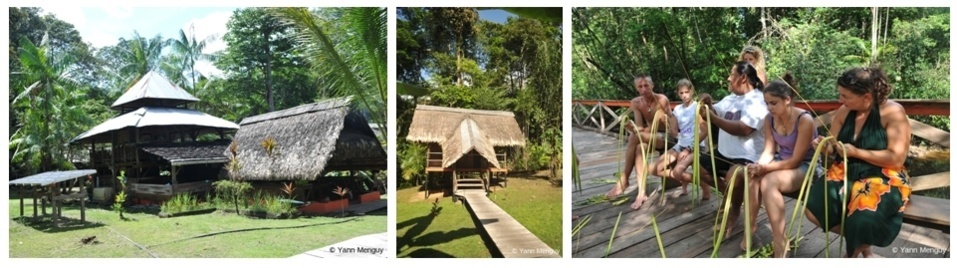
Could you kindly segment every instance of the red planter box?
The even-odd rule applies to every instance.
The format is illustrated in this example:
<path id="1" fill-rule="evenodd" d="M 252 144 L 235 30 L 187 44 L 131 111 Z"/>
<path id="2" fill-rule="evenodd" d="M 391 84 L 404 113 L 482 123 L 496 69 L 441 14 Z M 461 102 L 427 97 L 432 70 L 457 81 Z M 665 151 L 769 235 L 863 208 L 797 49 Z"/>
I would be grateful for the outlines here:
<path id="1" fill-rule="evenodd" d="M 360 195 L 360 203 L 365 203 L 378 200 L 380 199 L 380 194 L 378 191 L 375 191 Z"/>
<path id="2" fill-rule="evenodd" d="M 337 200 L 328 202 L 313 202 L 306 205 L 299 209 L 303 214 L 323 214 L 335 212 L 338 212 L 349 205 L 347 199 L 341 199 Z"/>

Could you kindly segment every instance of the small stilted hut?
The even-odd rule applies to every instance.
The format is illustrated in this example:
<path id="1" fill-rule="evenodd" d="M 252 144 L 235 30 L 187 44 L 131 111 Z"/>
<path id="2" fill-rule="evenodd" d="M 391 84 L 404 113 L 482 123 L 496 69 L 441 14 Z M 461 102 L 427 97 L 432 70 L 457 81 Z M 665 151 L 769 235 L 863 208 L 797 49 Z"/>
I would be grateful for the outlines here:
<path id="1" fill-rule="evenodd" d="M 512 112 L 479 110 L 417 105 L 407 137 L 409 141 L 425 143 L 427 147 L 426 175 L 429 176 L 434 173 L 451 173 L 453 193 L 466 188 L 476 188 L 487 190 L 489 182 L 494 176 L 504 176 L 509 170 L 505 164 L 508 160 L 506 147 L 525 146 L 525 139 Z"/>
<path id="2" fill-rule="evenodd" d="M 220 154 L 229 145 L 229 136 L 238 128 L 237 124 L 188 108 L 189 104 L 199 100 L 158 73 L 148 72 L 113 103 L 112 108 L 119 111 L 121 115 L 100 124 L 74 138 L 70 143 L 89 149 L 89 163 L 84 164 L 98 171 L 97 186 L 115 186 L 116 177 L 124 170 L 128 180 L 127 190 L 133 198 L 164 201 L 179 193 L 202 192 L 209 189 L 212 182 L 218 178 L 224 164 L 228 159 Z"/>
<path id="3" fill-rule="evenodd" d="M 246 118 L 242 121 L 233 141 L 236 147 L 235 160 L 239 169 L 231 171 L 237 179 L 253 182 L 255 188 L 267 190 L 278 186 L 280 182 L 309 181 L 308 187 L 299 187 L 302 192 L 296 198 L 305 201 L 318 201 L 339 200 L 344 199 L 331 192 L 338 187 L 350 189 L 351 194 L 343 198 L 357 200 L 365 193 L 373 194 L 378 199 L 380 188 L 377 182 L 360 175 L 359 171 L 370 171 L 373 177 L 380 171 L 386 170 L 386 153 L 364 117 L 349 108 L 351 98 L 335 98 Z M 233 158 L 229 149 L 220 153 Z"/>

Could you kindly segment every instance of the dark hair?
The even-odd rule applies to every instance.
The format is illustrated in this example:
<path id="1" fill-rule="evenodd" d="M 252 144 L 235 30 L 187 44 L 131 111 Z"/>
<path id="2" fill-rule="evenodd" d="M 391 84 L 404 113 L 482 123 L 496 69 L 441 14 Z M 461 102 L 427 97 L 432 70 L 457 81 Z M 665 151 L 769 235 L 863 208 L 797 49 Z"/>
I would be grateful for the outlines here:
<path id="1" fill-rule="evenodd" d="M 858 95 L 862 95 L 868 93 L 872 93 L 876 104 L 881 104 L 885 102 L 892 91 L 892 87 L 887 82 L 887 76 L 884 70 L 879 65 L 866 68 L 862 67 L 858 67 L 848 70 L 838 78 L 837 83 L 840 86 L 845 88 Z"/>
<path id="2" fill-rule="evenodd" d="M 789 98 L 794 99 L 797 95 L 797 84 L 795 79 L 792 73 L 788 71 L 782 78 L 774 80 L 767 85 L 763 90 L 763 92 L 782 99 Z"/>
<path id="3" fill-rule="evenodd" d="M 739 74 L 745 75 L 747 79 L 749 84 L 754 88 L 759 90 L 763 89 L 764 85 L 758 76 L 757 71 L 753 65 L 746 61 L 739 61 L 734 64 L 734 70 Z"/>
<path id="4" fill-rule="evenodd" d="M 689 89 L 693 92 L 695 91 L 694 85 L 692 84 L 690 80 L 683 78 L 677 82 L 676 90 L 681 88 L 684 87 L 688 88 Z"/>

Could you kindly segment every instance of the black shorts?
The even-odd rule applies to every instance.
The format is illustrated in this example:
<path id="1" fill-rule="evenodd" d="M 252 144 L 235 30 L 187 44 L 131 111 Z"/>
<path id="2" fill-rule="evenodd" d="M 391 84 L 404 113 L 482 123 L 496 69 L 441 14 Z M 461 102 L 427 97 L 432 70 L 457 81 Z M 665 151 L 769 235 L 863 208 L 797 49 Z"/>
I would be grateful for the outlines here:
<path id="1" fill-rule="evenodd" d="M 715 152 L 714 163 L 716 167 L 719 174 L 723 173 L 728 172 L 732 165 L 733 164 L 741 165 L 745 165 L 753 163 L 751 160 L 739 158 L 730 159 L 724 156 L 716 150 Z M 710 172 L 715 171 L 712 168 L 711 156 L 706 153 L 701 153 L 699 158 L 699 162 L 702 169 L 710 173 Z"/>

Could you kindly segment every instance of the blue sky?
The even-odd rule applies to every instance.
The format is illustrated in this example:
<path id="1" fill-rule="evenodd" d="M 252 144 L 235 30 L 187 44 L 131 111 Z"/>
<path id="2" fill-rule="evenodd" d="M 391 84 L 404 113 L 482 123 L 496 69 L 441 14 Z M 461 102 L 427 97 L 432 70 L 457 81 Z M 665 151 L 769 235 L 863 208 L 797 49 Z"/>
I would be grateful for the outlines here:
<path id="1" fill-rule="evenodd" d="M 194 25 L 195 34 L 197 38 L 204 38 L 210 35 L 217 35 L 216 39 L 207 44 L 206 53 L 211 53 L 225 49 L 226 45 L 221 38 L 227 32 L 226 24 L 235 7 L 212 7 L 208 8 L 200 7 L 87 7 L 82 8 L 70 7 L 48 6 L 43 8 L 44 12 L 53 14 L 61 20 L 71 23 L 79 32 L 85 42 L 91 43 L 94 47 L 99 48 L 116 44 L 120 38 L 129 38 L 133 36 L 134 30 L 147 39 L 159 34 L 166 38 L 178 38 L 180 29 L 184 30 L 189 34 L 190 25 Z M 198 62 L 196 67 L 198 71 L 208 75 L 222 75 L 210 62 Z"/>

